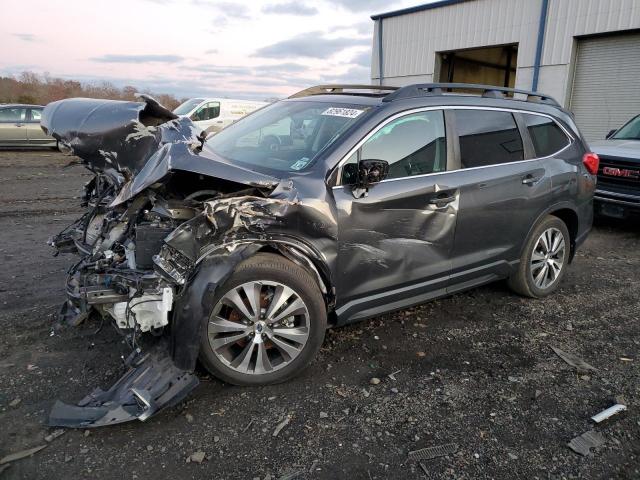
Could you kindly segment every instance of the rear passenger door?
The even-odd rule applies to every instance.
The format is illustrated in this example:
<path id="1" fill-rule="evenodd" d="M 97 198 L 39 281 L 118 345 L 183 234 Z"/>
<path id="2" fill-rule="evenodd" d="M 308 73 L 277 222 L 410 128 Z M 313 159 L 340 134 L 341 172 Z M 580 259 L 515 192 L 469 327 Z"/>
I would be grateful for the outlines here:
<path id="1" fill-rule="evenodd" d="M 451 292 L 508 275 L 517 263 L 523 243 L 533 223 L 549 204 L 551 185 L 541 161 L 536 159 L 520 114 L 503 110 L 454 108 L 456 135 L 459 141 L 460 174 L 459 183 L 460 198 L 455 240 L 452 255 L 452 269 L 449 290 Z"/>
<path id="2" fill-rule="evenodd" d="M 29 108 L 28 119 L 26 123 L 27 132 L 27 136 L 29 143 L 34 145 L 54 142 L 55 140 L 51 137 L 45 134 L 40 125 L 42 112 L 42 108 Z"/>

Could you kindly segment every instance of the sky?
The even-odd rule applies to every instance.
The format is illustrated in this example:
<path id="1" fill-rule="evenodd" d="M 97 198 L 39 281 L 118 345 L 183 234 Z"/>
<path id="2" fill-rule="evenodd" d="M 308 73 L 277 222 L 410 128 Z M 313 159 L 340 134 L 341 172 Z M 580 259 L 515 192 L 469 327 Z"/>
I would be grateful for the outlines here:
<path id="1" fill-rule="evenodd" d="M 158 93 L 169 93 L 181 98 L 201 96 L 223 96 L 231 98 L 261 99 L 285 96 L 312 85 L 326 83 L 370 83 L 370 62 L 374 28 L 370 15 L 427 2 L 418 0 L 223 0 L 0 0 L 0 75 L 16 75 L 25 70 L 93 83 L 108 81 L 119 87 L 128 85 Z"/>

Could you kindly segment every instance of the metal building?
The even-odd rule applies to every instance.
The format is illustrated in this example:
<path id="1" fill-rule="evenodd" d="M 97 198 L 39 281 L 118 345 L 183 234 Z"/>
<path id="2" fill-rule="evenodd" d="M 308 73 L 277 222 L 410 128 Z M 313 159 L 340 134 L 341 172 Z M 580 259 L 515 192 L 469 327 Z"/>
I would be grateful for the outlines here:
<path id="1" fill-rule="evenodd" d="M 609 130 L 620 126 L 640 111 L 640 0 L 443 0 L 432 3 L 372 16 L 375 23 L 371 73 L 373 82 L 388 85 L 401 85 L 424 82 L 454 82 L 481 83 L 519 88 L 543 92 L 554 97 L 575 113 L 577 123 L 589 140 L 602 139 Z"/>

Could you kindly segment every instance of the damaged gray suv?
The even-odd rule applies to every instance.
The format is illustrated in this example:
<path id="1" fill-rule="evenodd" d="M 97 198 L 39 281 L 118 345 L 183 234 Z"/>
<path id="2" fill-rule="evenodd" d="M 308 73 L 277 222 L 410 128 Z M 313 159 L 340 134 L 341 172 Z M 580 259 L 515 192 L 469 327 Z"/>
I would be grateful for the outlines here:
<path id="1" fill-rule="evenodd" d="M 261 109 L 208 139 L 188 118 L 179 118 L 147 96 L 142 103 L 84 99 L 63 100 L 46 106 L 41 125 L 63 148 L 80 157 L 95 176 L 85 187 L 86 214 L 50 241 L 57 250 L 81 255 L 69 272 L 61 319 L 75 325 L 94 315 L 113 321 L 135 347 L 137 335 L 147 331 L 168 339 L 166 349 L 150 353 L 135 351 L 129 361 L 130 371 L 107 391 L 97 390 L 74 406 L 57 402 L 50 416 L 51 425 L 95 426 L 145 418 L 183 398 L 198 382 L 193 372 L 198 359 L 211 374 L 234 385 L 261 385 L 286 381 L 307 366 L 321 347 L 327 326 L 340 326 L 505 278 L 516 293 L 541 298 L 557 289 L 578 246 L 584 241 L 591 227 L 598 158 L 589 151 L 570 114 L 550 98 L 538 93 L 475 85 L 429 84 L 399 88 L 376 86 L 316 86 Z M 460 88 L 478 95 L 452 93 Z"/>

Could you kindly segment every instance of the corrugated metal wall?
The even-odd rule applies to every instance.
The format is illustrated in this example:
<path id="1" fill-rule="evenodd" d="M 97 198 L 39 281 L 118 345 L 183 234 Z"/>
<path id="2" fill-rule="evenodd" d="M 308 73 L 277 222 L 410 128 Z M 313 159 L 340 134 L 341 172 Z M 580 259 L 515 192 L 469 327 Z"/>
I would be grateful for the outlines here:
<path id="1" fill-rule="evenodd" d="M 384 83 L 401 85 L 418 81 L 430 81 L 433 77 L 436 61 L 436 52 L 514 43 L 518 44 L 516 87 L 530 89 L 531 83 L 542 0 L 475 0 L 388 18 L 382 19 L 383 43 L 383 71 Z M 640 0 L 549 0 L 549 6 L 540 74 L 539 90 L 552 95 L 566 104 L 570 90 L 571 62 L 575 52 L 577 36 L 640 28 Z M 379 78 L 377 35 L 380 19 L 376 23 L 373 43 L 372 78 L 376 84 Z"/>
<path id="2" fill-rule="evenodd" d="M 575 47 L 573 37 L 640 28 L 640 0 L 550 0 L 542 61 L 543 65 L 569 64 Z"/>
<path id="3" fill-rule="evenodd" d="M 385 78 L 413 75 L 434 75 L 435 52 L 491 45 L 519 43 L 518 64 L 533 64 L 535 53 L 535 42 L 540 10 L 540 0 L 476 0 L 401 16 L 383 19 L 383 74 Z M 374 48 L 372 62 L 372 78 L 378 78 L 378 58 L 377 43 L 374 36 Z M 374 35 L 379 31 L 377 24 Z"/>

